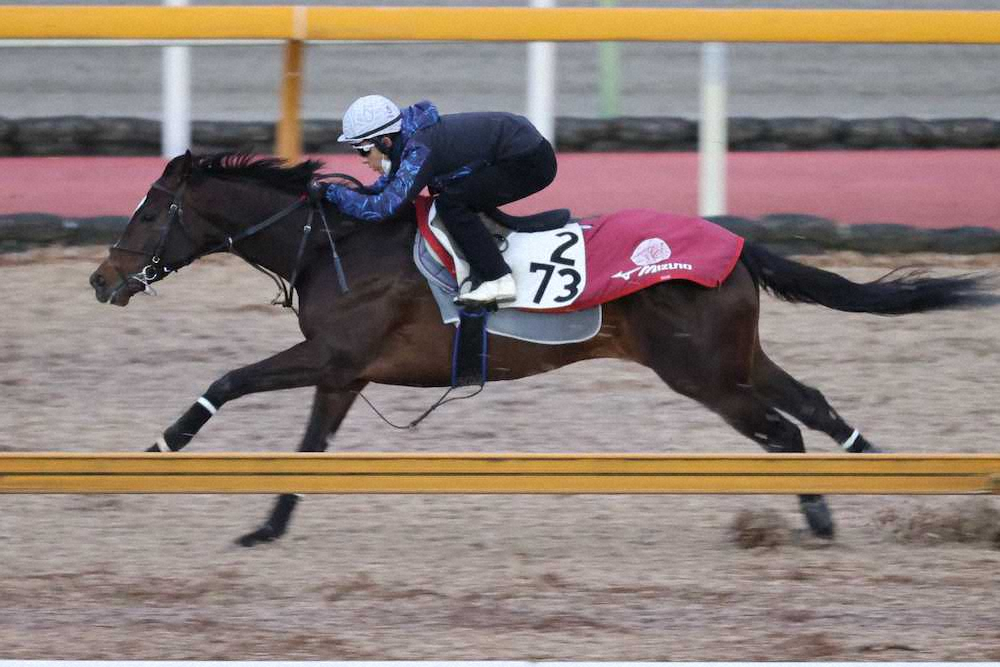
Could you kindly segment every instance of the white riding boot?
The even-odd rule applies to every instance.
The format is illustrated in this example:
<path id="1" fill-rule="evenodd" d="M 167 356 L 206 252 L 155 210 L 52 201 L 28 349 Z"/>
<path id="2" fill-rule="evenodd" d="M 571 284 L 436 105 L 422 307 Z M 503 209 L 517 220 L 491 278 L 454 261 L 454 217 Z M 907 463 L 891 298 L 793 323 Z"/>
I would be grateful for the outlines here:
<path id="1" fill-rule="evenodd" d="M 507 302 L 516 300 L 516 286 L 512 274 L 508 273 L 495 280 L 483 282 L 477 288 L 459 296 L 457 300 L 463 303 L 472 304 L 485 304 Z"/>

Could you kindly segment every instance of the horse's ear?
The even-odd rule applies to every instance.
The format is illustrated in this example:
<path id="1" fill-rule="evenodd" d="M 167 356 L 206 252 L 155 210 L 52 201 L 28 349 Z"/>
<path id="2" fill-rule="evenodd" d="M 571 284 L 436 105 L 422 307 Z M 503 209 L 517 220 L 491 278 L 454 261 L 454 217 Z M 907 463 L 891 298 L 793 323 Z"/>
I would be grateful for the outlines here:
<path id="1" fill-rule="evenodd" d="M 181 163 L 181 178 L 184 179 L 189 175 L 193 167 L 194 157 L 190 150 L 186 150 Z"/>
<path id="2" fill-rule="evenodd" d="M 195 159 L 192 153 L 188 150 L 183 154 L 171 159 L 164 171 L 164 176 L 176 177 L 180 180 L 184 180 L 192 171 Z"/>

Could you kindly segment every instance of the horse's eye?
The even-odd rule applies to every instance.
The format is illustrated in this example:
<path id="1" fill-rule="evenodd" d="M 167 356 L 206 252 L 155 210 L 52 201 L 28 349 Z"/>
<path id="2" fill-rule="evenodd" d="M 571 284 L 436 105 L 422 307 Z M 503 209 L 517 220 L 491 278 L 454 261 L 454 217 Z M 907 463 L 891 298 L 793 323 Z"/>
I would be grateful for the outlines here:
<path id="1" fill-rule="evenodd" d="M 154 213 L 150 212 L 144 212 L 140 217 L 141 220 L 145 222 L 149 222 L 153 221 L 156 217 Z"/>

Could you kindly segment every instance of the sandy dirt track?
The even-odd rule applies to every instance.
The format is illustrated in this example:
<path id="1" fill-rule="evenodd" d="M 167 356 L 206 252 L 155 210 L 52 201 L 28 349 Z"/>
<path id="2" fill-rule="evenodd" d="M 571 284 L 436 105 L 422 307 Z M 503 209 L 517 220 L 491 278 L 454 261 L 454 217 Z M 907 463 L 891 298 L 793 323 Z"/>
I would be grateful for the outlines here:
<path id="1" fill-rule="evenodd" d="M 321 496 L 305 498 L 286 540 L 250 550 L 233 546 L 233 539 L 262 521 L 273 502 L 266 496 L 2 496 L 0 512 L 0 658 L 187 659 L 924 660 L 1000 661 L 1000 551 L 987 540 L 954 540 L 949 530 L 964 517 L 997 518 L 1000 501 L 974 498 L 831 497 L 841 536 L 825 549 L 790 532 L 802 524 L 793 498 L 724 496 Z M 296 342 L 295 318 L 265 304 L 273 294 L 269 280 L 229 258 L 205 260 L 164 284 L 159 299 L 137 297 L 126 310 L 97 304 L 86 282 L 105 250 L 79 247 L 0 256 L 4 292 L 0 321 L 0 451 L 137 451 L 143 449 L 220 374 Z M 835 407 L 878 445 L 900 452 L 997 452 L 1000 427 L 1000 309 L 883 319 L 785 304 L 763 298 L 762 337 L 768 353 L 794 375 L 823 391 Z M 522 382 L 491 384 L 475 402 L 448 405 L 415 433 L 395 433 L 358 404 L 332 444 L 335 450 L 491 451 L 754 452 L 755 447 L 701 407 L 670 392 L 646 369 L 611 361 L 585 363 Z M 311 403 L 309 390 L 243 398 L 226 406 L 188 451 L 292 451 Z M 807 260 L 864 280 L 914 258 L 944 273 L 997 267 L 1000 257 L 868 258 L 845 254 Z M 439 392 L 373 386 L 368 394 L 398 421 L 406 421 L 435 399 Z M 770 522 L 775 547 L 744 550 L 733 541 L 733 519 L 747 509 Z M 835 451 L 825 435 L 805 434 L 812 451 Z M 462 415 L 472 405 L 479 419 Z"/>

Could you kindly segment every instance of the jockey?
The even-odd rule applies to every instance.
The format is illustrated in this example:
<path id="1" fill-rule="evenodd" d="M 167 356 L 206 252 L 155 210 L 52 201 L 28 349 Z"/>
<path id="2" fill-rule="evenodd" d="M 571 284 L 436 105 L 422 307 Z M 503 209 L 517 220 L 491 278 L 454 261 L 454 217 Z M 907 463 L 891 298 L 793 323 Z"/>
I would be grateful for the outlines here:
<path id="1" fill-rule="evenodd" d="M 523 198 L 543 189 L 553 181 L 557 167 L 553 147 L 526 118 L 509 113 L 483 112 L 440 115 L 432 103 L 424 101 L 400 110 L 392 101 L 378 94 L 358 98 L 346 111 L 339 142 L 350 143 L 368 166 L 382 176 L 365 190 L 355 190 L 339 184 L 322 184 L 323 194 L 346 215 L 363 220 L 380 221 L 392 217 L 426 187 L 436 196 L 436 209 L 448 231 L 469 263 L 475 282 L 465 287 L 458 300 L 464 303 L 485 304 L 515 300 L 515 281 L 494 240 L 477 214 Z"/>

